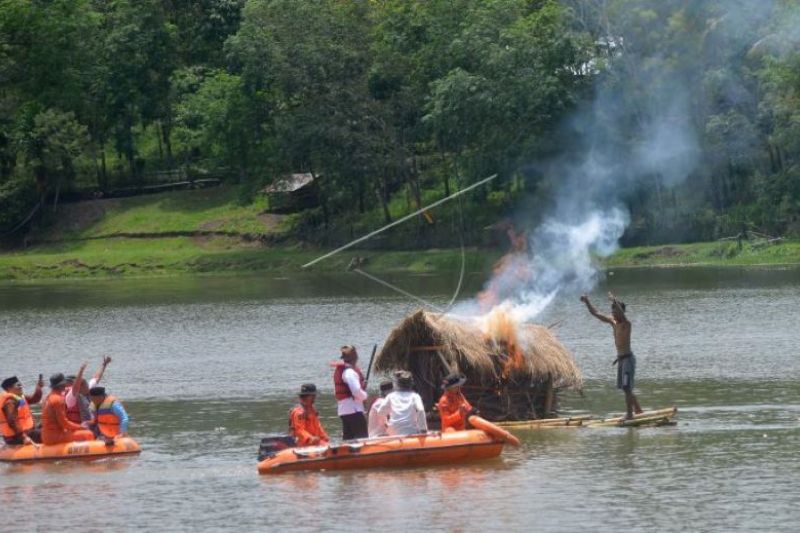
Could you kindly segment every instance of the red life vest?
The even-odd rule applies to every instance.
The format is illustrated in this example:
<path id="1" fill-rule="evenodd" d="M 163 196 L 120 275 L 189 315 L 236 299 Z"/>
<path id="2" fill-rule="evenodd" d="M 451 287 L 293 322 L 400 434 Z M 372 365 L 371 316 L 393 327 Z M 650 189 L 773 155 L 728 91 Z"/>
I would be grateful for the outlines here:
<path id="1" fill-rule="evenodd" d="M 96 410 L 96 421 L 98 429 L 104 436 L 112 438 L 120 433 L 120 420 L 113 410 L 113 403 L 118 400 L 115 397 L 108 395 Z"/>
<path id="2" fill-rule="evenodd" d="M 4 391 L 0 396 L 0 431 L 4 437 L 12 438 L 18 435 L 8 423 L 5 413 L 1 408 L 7 402 L 9 398 L 13 399 L 17 404 L 17 425 L 24 432 L 31 430 L 34 426 L 33 418 L 31 414 L 30 409 L 27 402 L 23 396 L 18 396 Z"/>
<path id="3" fill-rule="evenodd" d="M 75 401 L 72 406 L 66 405 L 66 415 L 68 420 L 74 423 L 79 424 L 83 422 L 81 415 L 80 408 L 80 400 L 79 393 L 73 392 L 72 396 Z M 66 397 L 74 387 L 65 387 L 64 391 L 65 405 L 66 403 Z"/>
<path id="4" fill-rule="evenodd" d="M 343 378 L 344 371 L 348 368 L 352 368 L 358 375 L 362 390 L 366 388 L 366 383 L 363 374 L 359 368 L 346 363 L 337 364 L 333 375 L 335 398 L 338 400 L 342 400 L 353 397 L 351 390 Z"/>

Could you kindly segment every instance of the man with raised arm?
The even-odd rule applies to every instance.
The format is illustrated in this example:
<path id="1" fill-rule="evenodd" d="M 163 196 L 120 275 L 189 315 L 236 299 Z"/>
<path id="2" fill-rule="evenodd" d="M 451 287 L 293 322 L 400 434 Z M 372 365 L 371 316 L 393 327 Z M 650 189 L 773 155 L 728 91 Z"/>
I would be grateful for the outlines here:
<path id="1" fill-rule="evenodd" d="M 67 384 L 64 397 L 67 409 L 67 416 L 69 420 L 77 424 L 88 423 L 92 423 L 91 401 L 89 395 L 89 390 L 98 385 L 104 374 L 106 368 L 112 360 L 110 356 L 103 356 L 102 362 L 100 367 L 91 379 L 87 383 L 83 376 L 86 367 L 82 367 L 75 376 L 66 376 Z"/>
<path id="2" fill-rule="evenodd" d="M 636 397 L 633 392 L 636 360 L 631 348 L 631 332 L 632 326 L 625 314 L 626 307 L 624 303 L 609 292 L 608 297 L 611 303 L 611 316 L 603 315 L 596 310 L 585 294 L 579 299 L 584 303 L 591 314 L 603 322 L 608 323 L 612 327 L 617 354 L 616 358 L 612 364 L 617 365 L 617 388 L 622 389 L 625 395 L 626 407 L 625 420 L 633 419 L 633 412 L 640 414 L 642 410 Z"/>

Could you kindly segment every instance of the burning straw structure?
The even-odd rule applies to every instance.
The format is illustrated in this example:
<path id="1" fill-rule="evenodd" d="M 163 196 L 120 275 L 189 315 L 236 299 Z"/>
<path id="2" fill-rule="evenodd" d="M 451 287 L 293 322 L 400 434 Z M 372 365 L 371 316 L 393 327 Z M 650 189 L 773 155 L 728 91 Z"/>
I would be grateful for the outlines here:
<path id="1" fill-rule="evenodd" d="M 555 396 L 558 389 L 582 386 L 582 376 L 573 358 L 547 327 L 530 324 L 515 324 L 502 308 L 495 308 L 490 314 L 479 318 L 458 318 L 420 310 L 407 317 L 390 334 L 375 362 L 375 369 L 380 372 L 402 369 L 412 372 L 427 410 L 431 410 L 442 391 L 440 385 L 444 376 L 452 370 L 465 374 L 468 379 L 463 391 L 468 400 L 489 420 L 526 420 L 553 416 Z"/>

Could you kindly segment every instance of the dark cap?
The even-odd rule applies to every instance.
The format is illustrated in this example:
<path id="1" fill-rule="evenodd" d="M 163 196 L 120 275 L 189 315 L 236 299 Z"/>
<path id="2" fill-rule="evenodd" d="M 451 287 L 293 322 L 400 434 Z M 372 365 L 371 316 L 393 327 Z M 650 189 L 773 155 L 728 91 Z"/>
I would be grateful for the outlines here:
<path id="1" fill-rule="evenodd" d="M 2 382 L 2 389 L 7 390 L 14 386 L 15 384 L 19 382 L 19 380 L 16 375 L 11 377 L 7 378 Z"/>
<path id="2" fill-rule="evenodd" d="M 391 391 L 393 388 L 393 382 L 390 380 L 382 380 L 379 385 L 379 390 L 382 392 Z"/>
<path id="3" fill-rule="evenodd" d="M 414 380 L 412 375 L 410 372 L 403 370 L 399 370 L 394 373 L 394 380 L 398 389 L 412 389 L 414 384 Z"/>
<path id="4" fill-rule="evenodd" d="M 63 373 L 57 373 L 50 376 L 50 385 L 51 389 L 54 389 L 62 387 L 67 383 Z"/>
<path id="5" fill-rule="evenodd" d="M 105 387 L 100 386 L 96 386 L 91 388 L 90 387 L 89 394 L 91 396 L 104 396 L 106 395 L 106 391 Z"/>
<path id="6" fill-rule="evenodd" d="M 69 383 L 75 381 L 77 377 L 76 375 L 68 375 L 65 377 L 65 381 Z"/>
<path id="7" fill-rule="evenodd" d="M 300 391 L 298 395 L 302 397 L 302 396 L 317 395 L 317 390 L 316 385 L 312 383 L 306 383 L 301 385 Z"/>
<path id="8" fill-rule="evenodd" d="M 452 373 L 444 378 L 443 383 L 444 388 L 447 389 L 454 387 L 461 386 L 467 381 L 467 377 L 462 374 Z"/>

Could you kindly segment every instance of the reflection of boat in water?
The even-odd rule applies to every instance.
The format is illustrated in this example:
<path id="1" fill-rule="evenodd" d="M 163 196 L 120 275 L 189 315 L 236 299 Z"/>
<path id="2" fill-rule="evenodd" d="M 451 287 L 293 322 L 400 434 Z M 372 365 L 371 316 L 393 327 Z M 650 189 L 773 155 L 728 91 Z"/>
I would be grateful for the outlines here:
<path id="1" fill-rule="evenodd" d="M 30 445 L 0 447 L 0 462 L 10 462 L 14 463 L 48 461 L 53 461 L 73 459 L 91 459 L 122 455 L 129 455 L 141 453 L 141 449 L 138 443 L 130 437 L 115 439 L 113 445 L 107 445 L 104 440 L 82 441 L 48 445 Z"/>
<path id="2" fill-rule="evenodd" d="M 622 416 L 604 419 L 596 419 L 589 415 L 584 415 L 572 417 L 509 422 L 497 422 L 496 424 L 505 428 L 516 430 L 539 429 L 566 427 L 647 427 L 671 425 L 676 425 L 674 418 L 678 415 L 676 406 L 663 409 L 648 411 L 635 415 L 632 420 L 625 420 Z"/>
<path id="3" fill-rule="evenodd" d="M 433 432 L 419 435 L 371 438 L 345 442 L 337 445 L 332 445 L 283 449 L 258 463 L 258 471 L 262 474 L 269 474 L 301 470 L 332 470 L 389 467 L 404 467 L 437 464 L 459 463 L 496 457 L 500 454 L 505 442 L 480 430 L 441 432 Z"/>

